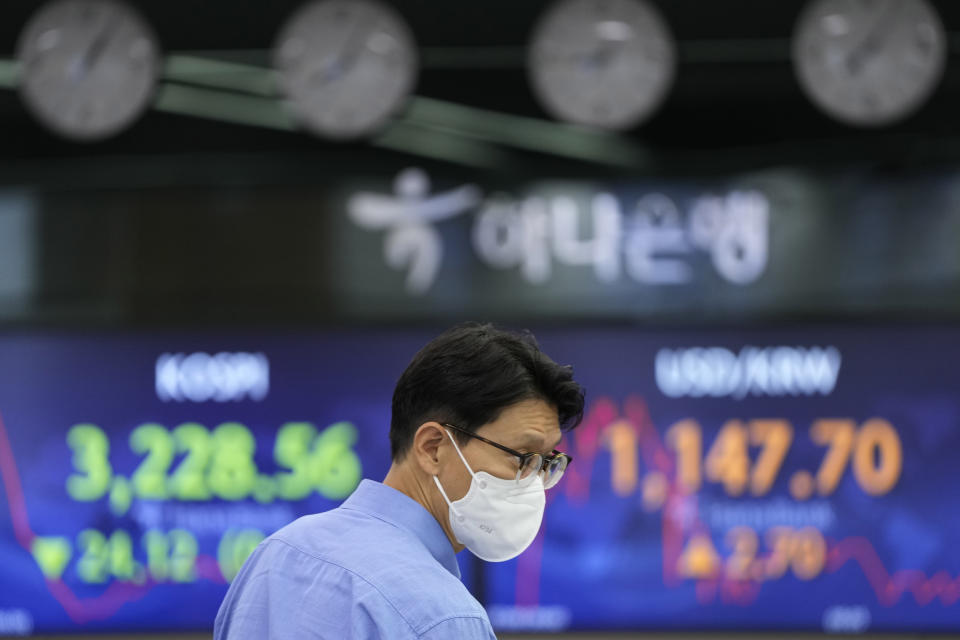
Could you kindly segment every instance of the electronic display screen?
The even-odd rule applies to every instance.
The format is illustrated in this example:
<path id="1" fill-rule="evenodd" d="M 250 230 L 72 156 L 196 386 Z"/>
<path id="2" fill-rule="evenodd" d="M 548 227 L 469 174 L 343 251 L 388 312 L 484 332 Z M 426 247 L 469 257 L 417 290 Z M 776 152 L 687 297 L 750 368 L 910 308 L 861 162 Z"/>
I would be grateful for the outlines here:
<path id="1" fill-rule="evenodd" d="M 543 530 L 517 560 L 492 565 L 460 553 L 465 581 L 482 600 L 497 630 L 685 629 L 880 630 L 960 631 L 960 475 L 953 457 L 960 448 L 960 395 L 953 367 L 960 357 L 960 330 L 950 327 L 815 327 L 727 330 L 659 330 L 601 327 L 534 330 L 542 347 L 555 361 L 572 364 L 587 393 L 585 420 L 558 446 L 575 458 L 560 484 L 549 492 Z M 299 516 L 335 507 L 365 477 L 381 480 L 389 467 L 388 435 L 392 387 L 414 353 L 436 333 L 420 329 L 369 329 L 304 332 L 4 332 L 0 344 L 0 634 L 77 631 L 209 629 L 230 581 L 258 541 Z"/>

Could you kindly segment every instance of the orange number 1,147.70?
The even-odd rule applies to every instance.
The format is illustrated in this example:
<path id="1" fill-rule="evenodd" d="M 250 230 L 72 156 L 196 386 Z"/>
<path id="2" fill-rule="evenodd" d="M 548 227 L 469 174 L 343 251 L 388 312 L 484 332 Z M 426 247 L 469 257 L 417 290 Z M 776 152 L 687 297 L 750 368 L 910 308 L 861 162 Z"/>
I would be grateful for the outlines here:
<path id="1" fill-rule="evenodd" d="M 692 419 L 685 419 L 674 424 L 666 432 L 666 444 L 677 453 L 677 484 L 688 493 L 701 489 L 703 479 L 722 485 L 729 496 L 741 496 L 748 488 L 753 496 L 764 496 L 771 490 L 794 440 L 794 429 L 788 421 L 780 419 L 751 420 L 745 424 L 738 420 L 729 420 L 721 428 L 705 457 L 701 424 Z M 902 470 L 902 445 L 896 430 L 889 422 L 880 418 L 872 418 L 858 428 L 854 421 L 846 419 L 824 419 L 815 421 L 810 430 L 812 442 L 828 448 L 813 480 L 817 493 L 823 497 L 835 491 L 846 469 L 851 465 L 855 480 L 862 490 L 873 496 L 885 495 L 896 485 Z M 750 458 L 750 447 L 760 448 L 755 462 Z M 808 472 L 798 472 L 797 476 L 811 477 Z"/>

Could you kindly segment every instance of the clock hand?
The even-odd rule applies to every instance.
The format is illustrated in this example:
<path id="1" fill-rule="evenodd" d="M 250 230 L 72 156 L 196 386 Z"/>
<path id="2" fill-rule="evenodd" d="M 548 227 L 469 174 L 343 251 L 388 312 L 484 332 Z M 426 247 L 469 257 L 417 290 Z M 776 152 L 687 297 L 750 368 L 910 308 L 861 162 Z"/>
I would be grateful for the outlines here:
<path id="1" fill-rule="evenodd" d="M 113 34 L 114 18 L 111 17 L 85 52 L 80 63 L 80 67 L 84 76 L 88 74 L 95 66 L 101 57 L 109 42 Z"/>
<path id="2" fill-rule="evenodd" d="M 887 28 L 899 14 L 899 10 L 903 5 L 897 0 L 893 0 L 887 4 L 886 9 L 876 21 L 866 36 L 848 55 L 846 61 L 846 66 L 851 75 L 858 75 L 869 58 L 873 57 L 875 53 L 881 49 L 883 43 L 883 39 L 887 34 Z"/>
<path id="3" fill-rule="evenodd" d="M 562 57 L 555 58 L 552 63 L 572 63 L 590 71 L 605 67 L 609 64 L 610 60 L 620 51 L 620 47 L 607 42 L 602 42 L 597 47 L 584 51 L 580 51 L 574 52 Z"/>
<path id="4" fill-rule="evenodd" d="M 587 50 L 583 50 L 562 54 L 555 54 L 545 53 L 539 54 L 544 65 L 573 65 L 588 69 L 593 69 L 604 66 L 616 55 L 624 49 L 617 43 L 605 42 L 594 48 Z"/>
<path id="5" fill-rule="evenodd" d="M 319 85 L 324 86 L 339 79 L 354 66 L 357 58 L 365 43 L 365 38 L 358 37 L 364 34 L 361 27 L 363 21 L 360 16 L 352 22 L 350 29 L 343 41 L 343 45 L 339 47 L 332 61 L 327 64 Z"/>
<path id="6" fill-rule="evenodd" d="M 343 56 L 343 65 L 346 70 L 351 70 L 355 65 L 369 42 L 370 31 L 362 31 L 358 29 L 353 38 L 347 44 L 343 50 L 347 52 Z"/>

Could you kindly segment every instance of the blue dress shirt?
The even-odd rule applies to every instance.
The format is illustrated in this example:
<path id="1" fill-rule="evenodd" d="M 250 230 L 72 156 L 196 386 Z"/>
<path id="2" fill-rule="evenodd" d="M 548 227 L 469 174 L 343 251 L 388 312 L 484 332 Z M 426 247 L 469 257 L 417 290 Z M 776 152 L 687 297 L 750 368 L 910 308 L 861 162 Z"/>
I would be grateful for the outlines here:
<path id="1" fill-rule="evenodd" d="M 453 548 L 439 523 L 424 507 L 400 491 L 366 479 L 341 506 L 328 512 L 302 517 L 261 542 L 232 583 L 215 619 L 214 640 L 320 639 L 329 640 L 417 639 L 428 640 L 496 640 L 484 609 L 462 584 Z"/>

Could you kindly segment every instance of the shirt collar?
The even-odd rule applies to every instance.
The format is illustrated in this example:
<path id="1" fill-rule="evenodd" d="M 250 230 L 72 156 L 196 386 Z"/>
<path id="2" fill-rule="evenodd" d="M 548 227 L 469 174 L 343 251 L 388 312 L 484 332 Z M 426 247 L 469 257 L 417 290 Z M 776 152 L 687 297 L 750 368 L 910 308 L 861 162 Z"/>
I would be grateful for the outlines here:
<path id="1" fill-rule="evenodd" d="M 342 504 L 341 508 L 359 511 L 411 532 L 424 544 L 434 558 L 451 573 L 459 579 L 460 571 L 453 548 L 446 534 L 434 516 L 422 505 L 400 491 L 376 481 L 364 479 L 350 497 Z"/>

